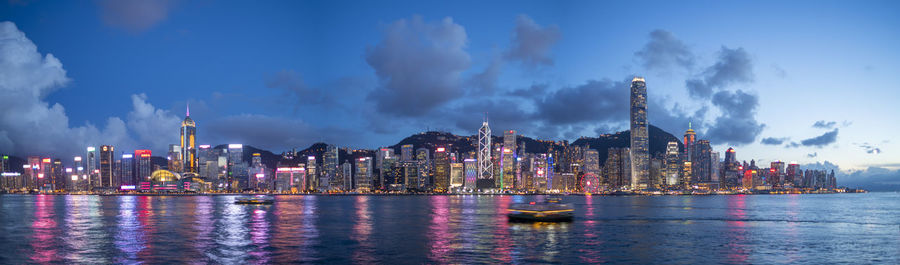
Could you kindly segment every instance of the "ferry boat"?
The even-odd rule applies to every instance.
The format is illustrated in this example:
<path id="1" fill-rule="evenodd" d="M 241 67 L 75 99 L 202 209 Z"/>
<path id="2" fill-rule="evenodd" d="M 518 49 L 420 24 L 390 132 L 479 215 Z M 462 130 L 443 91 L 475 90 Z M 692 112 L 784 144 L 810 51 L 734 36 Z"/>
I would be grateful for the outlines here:
<path id="1" fill-rule="evenodd" d="M 239 204 L 273 204 L 274 202 L 274 198 L 270 196 L 263 196 L 259 195 L 261 196 L 250 196 L 240 197 L 235 199 L 234 203 Z"/>
<path id="2" fill-rule="evenodd" d="M 560 198 L 548 198 L 543 202 L 532 202 L 528 203 L 514 204 L 509 207 L 507 215 L 510 221 L 529 222 L 563 222 L 572 221 L 574 217 L 574 208 L 572 204 L 562 203 Z"/>

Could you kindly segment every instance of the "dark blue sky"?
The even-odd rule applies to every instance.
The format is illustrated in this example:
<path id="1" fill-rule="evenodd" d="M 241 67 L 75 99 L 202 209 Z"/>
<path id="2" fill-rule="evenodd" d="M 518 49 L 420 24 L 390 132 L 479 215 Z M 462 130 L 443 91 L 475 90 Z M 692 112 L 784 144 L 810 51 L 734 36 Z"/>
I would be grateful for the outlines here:
<path id="1" fill-rule="evenodd" d="M 0 151 L 18 154 L 71 154 L 87 145 L 110 143 L 129 149 L 146 147 L 162 153 L 168 143 L 177 143 L 178 126 L 188 102 L 202 143 L 217 144 L 239 142 L 278 151 L 324 141 L 344 146 L 369 148 L 393 144 L 408 135 L 430 128 L 473 135 L 487 111 L 495 131 L 514 129 L 528 136 L 560 140 L 626 129 L 628 80 L 635 75 L 646 76 L 650 102 L 650 122 L 680 136 L 690 121 L 703 139 L 711 139 L 718 152 L 734 145 L 741 159 L 782 160 L 810 163 L 829 161 L 845 169 L 898 168 L 900 146 L 893 136 L 900 128 L 896 122 L 900 65 L 900 6 L 894 1 L 760 1 L 736 2 L 700 1 L 681 2 L 531 1 L 82 1 L 8 1 L 1 6 L 3 56 L 14 59 L 0 64 L 0 85 L 7 95 L 0 130 Z"/>

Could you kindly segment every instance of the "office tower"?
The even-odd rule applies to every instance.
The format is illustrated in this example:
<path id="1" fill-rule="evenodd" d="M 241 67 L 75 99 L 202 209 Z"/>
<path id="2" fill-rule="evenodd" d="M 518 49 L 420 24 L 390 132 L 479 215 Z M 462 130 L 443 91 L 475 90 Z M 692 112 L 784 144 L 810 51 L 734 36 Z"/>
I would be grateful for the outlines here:
<path id="1" fill-rule="evenodd" d="M 450 166 L 450 186 L 449 184 L 450 189 L 459 189 L 463 187 L 464 181 L 464 163 L 451 163 Z"/>
<path id="2" fill-rule="evenodd" d="M 648 183 L 648 188 L 659 189 L 664 183 L 664 178 L 666 169 L 664 161 L 665 161 L 664 157 L 650 157 L 650 169 Z"/>
<path id="3" fill-rule="evenodd" d="M 40 165 L 37 177 L 36 183 L 36 187 L 41 190 L 52 190 L 52 184 L 51 177 L 52 179 L 51 170 L 52 160 L 49 158 L 44 158 L 40 160 Z"/>
<path id="4" fill-rule="evenodd" d="M 694 164 L 690 161 L 683 161 L 683 168 L 681 182 L 682 186 L 686 189 L 691 189 L 695 181 L 694 182 L 693 175 L 693 168 L 692 164 Z"/>
<path id="5" fill-rule="evenodd" d="M 241 187 L 240 183 L 242 179 L 246 179 L 246 166 L 243 162 L 243 144 L 229 144 L 227 151 L 227 169 L 226 167 L 227 173 L 225 179 L 225 186 L 227 190 L 239 190 Z"/>
<path id="6" fill-rule="evenodd" d="M 692 166 L 692 184 L 707 183 L 711 180 L 710 170 L 711 164 L 710 156 L 711 150 L 710 142 L 707 140 L 699 140 L 693 146 L 691 158 Z"/>
<path id="7" fill-rule="evenodd" d="M 608 148 L 608 155 L 603 172 L 605 174 L 604 178 L 610 189 L 616 190 L 625 188 L 631 186 L 631 162 L 632 160 L 630 156 L 631 152 L 628 148 Z"/>
<path id="8" fill-rule="evenodd" d="M 486 189 L 493 188 L 494 185 L 493 180 L 493 164 L 491 151 L 492 147 L 491 142 L 491 132 L 487 118 L 485 118 L 478 132 L 477 162 L 478 164 L 478 179 L 476 185 L 478 189 Z"/>
<path id="9" fill-rule="evenodd" d="M 99 187 L 107 187 L 105 188 L 115 187 L 115 184 L 113 180 L 114 146 L 102 145 L 100 148 L 100 183 Z"/>
<path id="10" fill-rule="evenodd" d="M 533 189 L 537 191 L 545 191 L 550 189 L 550 182 L 548 179 L 550 172 L 548 161 L 548 154 L 535 154 L 532 160 L 533 175 Z"/>
<path id="11" fill-rule="evenodd" d="M 503 135 L 503 144 L 501 156 L 501 162 L 502 166 L 501 175 L 501 188 L 506 189 L 511 189 L 515 187 L 516 169 L 516 157 L 517 145 L 516 147 L 517 139 L 516 132 L 513 130 L 506 130 Z"/>
<path id="12" fill-rule="evenodd" d="M 182 123 L 180 134 L 180 143 L 182 160 L 181 164 L 184 172 L 197 173 L 197 152 L 195 144 L 196 144 L 196 124 L 190 117 L 189 104 L 186 109 L 186 116 Z"/>
<path id="13" fill-rule="evenodd" d="M 588 149 L 584 151 L 583 158 L 584 167 L 583 172 L 585 177 L 600 178 L 601 174 L 601 169 L 599 159 L 599 152 L 595 149 Z M 595 181 L 593 184 L 595 185 L 599 185 L 599 183 Z"/>
<path id="14" fill-rule="evenodd" d="M 135 165 L 135 169 L 137 182 L 139 184 L 142 182 L 149 183 L 151 180 L 151 175 L 153 171 L 153 166 L 151 160 L 152 154 L 151 150 L 134 150 L 134 159 L 136 159 Z"/>
<path id="15" fill-rule="evenodd" d="M 413 145 L 411 144 L 401 145 L 401 161 L 413 161 Z"/>
<path id="16" fill-rule="evenodd" d="M 307 186 L 309 190 L 316 190 L 319 186 L 319 171 L 318 162 L 315 156 L 308 156 L 306 164 L 307 182 Z"/>
<path id="17" fill-rule="evenodd" d="M 183 167 L 182 149 L 179 145 L 170 144 L 169 149 L 167 155 L 167 170 L 174 172 L 183 172 Z"/>
<path id="18" fill-rule="evenodd" d="M 268 186 L 269 178 L 266 173 L 266 167 L 262 162 L 262 158 L 260 153 L 252 153 L 251 158 L 250 167 L 248 171 L 248 178 L 249 188 L 256 190 L 269 190 Z"/>
<path id="19" fill-rule="evenodd" d="M 342 185 L 342 179 L 338 177 L 339 167 L 339 155 L 338 148 L 333 145 L 327 145 L 326 150 L 323 155 L 323 163 L 322 178 L 320 181 L 320 190 L 339 190 Z"/>
<path id="20" fill-rule="evenodd" d="M 631 142 L 631 185 L 631 189 L 638 189 L 647 188 L 647 183 L 649 176 L 649 140 L 647 122 L 647 94 L 644 79 L 640 77 L 636 77 L 632 80 L 631 89 L 631 128 L 630 132 Z"/>
<path id="21" fill-rule="evenodd" d="M 352 168 L 352 164 L 348 162 L 344 162 L 341 166 L 341 173 L 343 181 L 342 186 L 342 190 L 345 191 L 350 191 L 354 189 L 355 188 Z"/>
<path id="22" fill-rule="evenodd" d="M 465 190 L 471 191 L 476 189 L 476 182 L 478 170 L 478 164 L 476 159 L 472 158 L 468 158 L 463 160 L 464 168 L 464 181 L 463 186 Z"/>
<path id="23" fill-rule="evenodd" d="M 215 149 L 212 149 L 210 145 L 199 145 L 197 154 L 198 158 L 198 171 L 200 178 L 204 179 L 205 181 L 212 182 L 216 179 L 218 163 L 217 156 Z"/>
<path id="24" fill-rule="evenodd" d="M 95 147 L 87 147 L 87 151 L 85 159 L 86 161 L 85 165 L 88 176 L 88 186 L 91 188 L 98 187 L 100 182 L 98 178 L 99 174 L 99 170 L 97 168 L 97 153 Z"/>
<path id="25" fill-rule="evenodd" d="M 724 164 L 722 168 L 722 172 L 724 172 L 722 181 L 723 185 L 727 188 L 739 188 L 742 186 L 743 168 L 740 163 L 736 159 L 736 151 L 732 148 L 726 149 L 725 155 Z"/>
<path id="26" fill-rule="evenodd" d="M 431 185 L 430 179 L 429 177 L 432 172 L 431 167 L 431 161 L 430 156 L 429 149 L 425 148 L 420 148 L 416 150 L 416 160 L 418 168 L 418 174 L 419 178 L 418 187 L 408 187 L 411 188 L 416 188 L 420 190 L 424 190 Z"/>
<path id="27" fill-rule="evenodd" d="M 82 156 L 75 156 L 73 159 L 73 167 L 74 171 L 73 174 L 77 179 L 73 178 L 73 185 L 74 191 L 83 191 L 88 188 L 87 183 L 88 183 L 84 160 Z"/>
<path id="28" fill-rule="evenodd" d="M 306 190 L 305 183 L 305 169 L 302 164 L 285 165 L 279 163 L 275 173 L 275 190 L 278 192 L 294 192 Z"/>
<path id="29" fill-rule="evenodd" d="M 29 190 L 35 189 L 37 185 L 36 186 L 37 181 L 37 177 L 40 171 L 41 165 L 41 158 L 36 156 L 30 156 L 27 158 L 28 164 L 22 168 L 25 170 L 25 174 L 23 174 L 22 183 L 25 188 Z"/>
<path id="30" fill-rule="evenodd" d="M 666 156 L 666 177 L 665 184 L 668 186 L 675 186 L 679 184 L 680 175 L 682 170 L 681 167 L 682 166 L 680 157 L 680 153 L 678 147 L 678 143 L 675 141 L 671 141 L 667 143 Z"/>
<path id="31" fill-rule="evenodd" d="M 795 187 L 799 186 L 799 182 L 800 178 L 799 177 L 802 173 L 797 162 L 793 161 L 787 166 L 786 173 L 784 183 L 787 188 L 789 184 L 791 187 Z"/>
<path id="32" fill-rule="evenodd" d="M 450 181 L 450 159 L 448 153 L 444 147 L 438 147 L 435 152 L 434 165 L 434 189 L 441 192 L 447 192 L 449 187 Z"/>
<path id="33" fill-rule="evenodd" d="M 66 169 L 62 165 L 61 159 L 53 159 L 51 167 L 51 183 L 54 190 L 62 190 L 66 189 L 66 180 L 68 179 L 64 171 Z"/>
<path id="34" fill-rule="evenodd" d="M 779 160 L 770 163 L 770 171 L 769 177 L 767 180 L 769 185 L 770 185 L 774 188 L 778 188 L 782 187 L 785 183 L 784 175 L 785 163 Z"/>
<path id="35" fill-rule="evenodd" d="M 682 159 L 684 161 L 693 161 L 692 158 L 694 148 L 694 144 L 696 136 L 696 134 L 692 128 L 691 122 L 689 125 L 689 129 L 685 132 L 683 141 L 684 147 Z"/>
<path id="36" fill-rule="evenodd" d="M 710 152 L 710 183 L 718 187 L 721 182 L 721 163 L 719 159 L 719 152 Z"/>
<path id="37" fill-rule="evenodd" d="M 356 179 L 355 185 L 357 190 L 361 192 L 367 192 L 372 191 L 372 162 L 373 162 L 371 157 L 361 157 L 356 160 L 356 171 L 355 175 Z"/>
<path id="38" fill-rule="evenodd" d="M 118 170 L 119 170 L 120 174 L 119 175 L 123 186 L 137 186 L 139 182 L 135 176 L 134 163 L 134 154 L 123 154 L 121 157 L 121 164 Z"/>

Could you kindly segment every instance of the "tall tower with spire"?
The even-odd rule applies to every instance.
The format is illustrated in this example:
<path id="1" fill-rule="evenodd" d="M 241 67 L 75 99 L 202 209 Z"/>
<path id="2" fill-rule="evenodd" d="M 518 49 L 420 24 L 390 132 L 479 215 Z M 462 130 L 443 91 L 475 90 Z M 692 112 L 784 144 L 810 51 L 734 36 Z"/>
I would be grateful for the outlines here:
<path id="1" fill-rule="evenodd" d="M 694 145 L 696 134 L 692 127 L 691 121 L 689 123 L 689 129 L 685 132 L 684 136 L 683 145 L 684 146 L 683 153 L 683 161 L 693 161 L 693 157 Z"/>
<path id="2" fill-rule="evenodd" d="M 477 174 L 476 187 L 480 189 L 491 188 L 494 186 L 493 169 L 493 164 L 491 160 L 492 156 L 491 155 L 491 128 L 490 130 L 487 117 L 485 116 L 481 127 L 478 134 Z"/>
<path id="3" fill-rule="evenodd" d="M 186 112 L 186 116 L 182 123 L 180 134 L 181 144 L 182 163 L 183 171 L 186 172 L 197 173 L 198 165 L 197 166 L 196 145 L 196 124 L 190 117 L 189 105 L 187 105 Z"/>

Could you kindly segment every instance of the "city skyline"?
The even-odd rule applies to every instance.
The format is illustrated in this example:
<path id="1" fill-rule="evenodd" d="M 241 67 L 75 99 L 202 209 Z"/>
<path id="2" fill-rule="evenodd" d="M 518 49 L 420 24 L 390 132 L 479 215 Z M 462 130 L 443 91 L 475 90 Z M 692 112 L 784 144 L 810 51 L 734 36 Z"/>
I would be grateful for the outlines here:
<path id="1" fill-rule="evenodd" d="M 14 38 L 3 42 L 4 50 L 45 68 L 34 68 L 5 65 L 3 70 L 29 78 L 30 83 L 5 83 L 4 88 L 25 94 L 6 99 L 20 99 L 2 125 L 7 135 L 0 145 L 2 153 L 37 152 L 66 158 L 68 142 L 83 146 L 113 145 L 123 151 L 147 147 L 160 154 L 178 137 L 174 131 L 157 129 L 182 122 L 178 114 L 190 103 L 200 119 L 199 143 L 243 143 L 278 152 L 319 142 L 373 149 L 429 127 L 472 136 L 482 113 L 489 112 L 495 132 L 511 130 L 541 139 L 568 140 L 627 129 L 628 82 L 635 75 L 648 77 L 649 122 L 677 136 L 692 121 L 700 139 L 709 139 L 719 153 L 733 146 L 745 157 L 760 159 L 763 164 L 787 157 L 805 164 L 830 162 L 846 170 L 878 167 L 896 170 L 898 158 L 891 134 L 893 124 L 876 123 L 898 113 L 887 103 L 898 97 L 895 90 L 870 88 L 880 97 L 858 99 L 836 89 L 853 83 L 834 74 L 837 70 L 888 86 L 897 83 L 889 73 L 898 66 L 884 61 L 898 55 L 883 49 L 897 43 L 897 33 L 888 29 L 898 19 L 888 15 L 897 5 L 839 5 L 853 10 L 872 9 L 864 19 L 823 5 L 813 9 L 813 14 L 837 14 L 831 19 L 819 20 L 824 26 L 845 23 L 859 32 L 837 27 L 821 29 L 826 33 L 854 35 L 868 44 L 838 42 L 832 46 L 813 45 L 812 52 L 799 49 L 809 36 L 780 34 L 768 24 L 739 24 L 750 37 L 769 29 L 786 44 L 783 49 L 730 34 L 709 34 L 717 28 L 662 23 L 679 15 L 616 27 L 595 21 L 605 39 L 584 35 L 586 27 L 572 27 L 572 20 L 586 16 L 574 10 L 622 10 L 626 7 L 594 3 L 527 3 L 511 10 L 493 2 L 486 9 L 502 9 L 498 16 L 487 17 L 455 11 L 472 3 L 449 4 L 445 12 L 438 6 L 406 7 L 386 13 L 356 9 L 297 19 L 283 12 L 329 10 L 328 4 L 298 3 L 282 12 L 262 6 L 246 12 L 273 12 L 274 18 L 250 23 L 244 27 L 269 25 L 278 21 L 297 26 L 295 31 L 278 29 L 249 35 L 262 42 L 284 41 L 263 53 L 264 42 L 230 43 L 232 34 L 250 32 L 237 25 L 234 32 L 211 31 L 197 19 L 229 23 L 216 17 L 237 12 L 241 5 L 221 3 L 210 6 L 182 3 L 162 6 L 162 17 L 114 18 L 105 13 L 118 7 L 101 3 L 75 3 L 69 16 L 81 22 L 63 26 L 42 3 L 9 6 L 2 14 L 3 34 Z M 346 21 L 334 27 L 357 35 L 326 34 L 311 26 L 316 19 Z M 873 53 L 858 52 L 829 60 L 809 56 L 846 47 L 872 48 Z M 111 40 L 93 47 L 65 36 L 62 31 Z M 403 51 L 430 59 L 417 69 L 396 63 L 411 59 L 394 51 Z M 770 17 L 781 22 L 801 4 L 768 5 L 781 8 Z M 714 5 L 708 8 L 716 17 L 748 15 L 733 9 Z M 237 48 L 255 52 L 216 60 L 211 54 Z M 439 77 L 433 80 L 394 80 L 405 74 Z M 650 14 L 659 13 L 667 5 L 645 5 L 641 10 Z M 35 127 L 23 126 L 16 115 L 30 115 Z M 23 137 L 23 133 L 40 125 L 50 128 Z M 213 64 L 239 65 L 241 61 L 250 65 L 228 69 Z M 196 74 L 186 75 L 188 65 L 203 69 Z M 342 19 L 351 14 L 364 15 L 351 23 Z M 806 17 L 785 24 L 815 28 L 802 23 Z M 410 37 L 426 37 L 422 43 L 404 42 Z M 848 104 L 838 113 L 829 109 L 838 104 Z M 304 40 L 303 36 L 321 36 L 321 41 Z M 431 90 L 403 90 L 422 85 Z M 401 101 L 406 96 L 421 99 L 414 102 Z M 288 55 L 277 60 L 269 52 Z M 184 17 L 186 11 L 201 18 Z M 209 54 L 197 48 L 211 47 Z M 853 62 L 857 66 L 835 67 Z"/>

